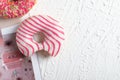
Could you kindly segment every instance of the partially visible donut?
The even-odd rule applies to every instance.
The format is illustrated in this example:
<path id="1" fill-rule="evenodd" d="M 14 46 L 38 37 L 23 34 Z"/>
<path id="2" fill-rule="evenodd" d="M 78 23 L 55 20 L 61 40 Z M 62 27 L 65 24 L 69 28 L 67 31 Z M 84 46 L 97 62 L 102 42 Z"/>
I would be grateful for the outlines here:
<path id="1" fill-rule="evenodd" d="M 30 56 L 36 52 L 42 50 L 46 51 L 50 54 L 48 55 L 55 56 L 59 53 L 62 43 L 64 39 L 64 30 L 61 26 L 59 22 L 51 17 L 46 15 L 42 16 L 44 15 L 37 15 L 39 16 L 34 16 L 29 18 L 22 22 L 22 23 L 18 29 L 17 31 L 16 38 L 16 42 L 20 51 L 26 56 Z M 40 42 L 35 40 L 33 36 L 37 33 L 39 33 L 41 39 Z"/>
<path id="2" fill-rule="evenodd" d="M 9 18 L 13 18 L 20 17 L 24 15 L 28 12 L 29 12 L 29 11 L 35 4 L 36 0 L 0 0 L 0 17 Z"/>

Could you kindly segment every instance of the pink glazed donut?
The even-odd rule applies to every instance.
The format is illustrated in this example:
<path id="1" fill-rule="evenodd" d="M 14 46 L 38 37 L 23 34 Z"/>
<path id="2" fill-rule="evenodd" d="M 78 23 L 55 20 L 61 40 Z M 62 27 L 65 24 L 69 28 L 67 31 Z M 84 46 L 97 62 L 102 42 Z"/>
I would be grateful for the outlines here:
<path id="1" fill-rule="evenodd" d="M 16 36 L 16 40 L 19 50 L 26 56 L 30 56 L 38 51 L 43 50 L 48 52 L 50 54 L 48 55 L 55 56 L 56 56 L 60 50 L 62 42 L 63 42 L 64 38 L 64 30 L 60 25 L 58 21 L 49 16 L 45 15 L 44 16 L 42 15 L 37 15 L 39 16 L 34 16 L 29 18 L 22 22 L 20 26 L 17 31 Z M 42 39 L 40 42 L 36 41 L 34 37 L 33 36 L 37 33 L 41 33 L 38 35 L 41 35 L 41 39 Z"/>
<path id="2" fill-rule="evenodd" d="M 0 0 L 0 17 L 7 18 L 11 18 L 20 17 L 24 15 L 30 11 L 28 10 L 32 10 L 30 9 L 35 5 L 36 1 L 37 0 Z"/>

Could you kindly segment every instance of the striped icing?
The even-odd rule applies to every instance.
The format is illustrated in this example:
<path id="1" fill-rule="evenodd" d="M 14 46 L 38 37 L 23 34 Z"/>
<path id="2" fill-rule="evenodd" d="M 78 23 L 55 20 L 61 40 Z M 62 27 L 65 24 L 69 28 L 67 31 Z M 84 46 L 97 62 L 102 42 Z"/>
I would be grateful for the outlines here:
<path id="1" fill-rule="evenodd" d="M 30 56 L 36 52 L 36 51 L 43 50 L 47 51 L 51 56 L 55 56 L 59 53 L 61 46 L 62 43 L 64 39 L 64 31 L 62 27 L 60 25 L 58 21 L 49 16 L 37 15 L 39 16 L 34 16 L 29 18 L 22 22 L 20 26 L 17 31 L 16 37 L 16 41 L 19 49 L 25 56 Z M 41 43 L 36 42 L 33 38 L 33 35 L 38 32 L 42 32 L 45 36 L 45 38 L 43 42 Z"/>

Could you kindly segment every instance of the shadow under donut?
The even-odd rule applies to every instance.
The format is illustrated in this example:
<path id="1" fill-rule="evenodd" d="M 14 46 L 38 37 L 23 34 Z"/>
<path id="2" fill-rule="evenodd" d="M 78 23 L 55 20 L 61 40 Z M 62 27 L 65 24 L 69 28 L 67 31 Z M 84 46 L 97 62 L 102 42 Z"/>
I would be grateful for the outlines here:
<path id="1" fill-rule="evenodd" d="M 51 56 L 49 55 L 48 51 L 42 50 L 38 51 L 35 53 L 40 54 L 40 56 L 44 58 L 49 57 Z"/>
<path id="2" fill-rule="evenodd" d="M 34 34 L 33 37 L 34 40 L 39 43 L 43 43 L 45 41 L 45 37 L 46 37 L 44 33 L 40 32 L 38 32 Z M 50 56 L 48 52 L 49 51 L 42 50 L 36 51 L 37 54 L 41 54 L 42 57 L 49 57 Z"/>

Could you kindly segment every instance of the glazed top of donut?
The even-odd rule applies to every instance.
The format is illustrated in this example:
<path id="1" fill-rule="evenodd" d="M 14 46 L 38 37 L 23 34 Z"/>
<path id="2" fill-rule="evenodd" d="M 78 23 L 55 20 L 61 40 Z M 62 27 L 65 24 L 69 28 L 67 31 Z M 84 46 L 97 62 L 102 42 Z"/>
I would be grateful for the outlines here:
<path id="1" fill-rule="evenodd" d="M 22 16 L 28 12 L 34 5 L 36 1 L 37 0 L 0 0 L 0 17 L 9 18 L 13 18 Z"/>

